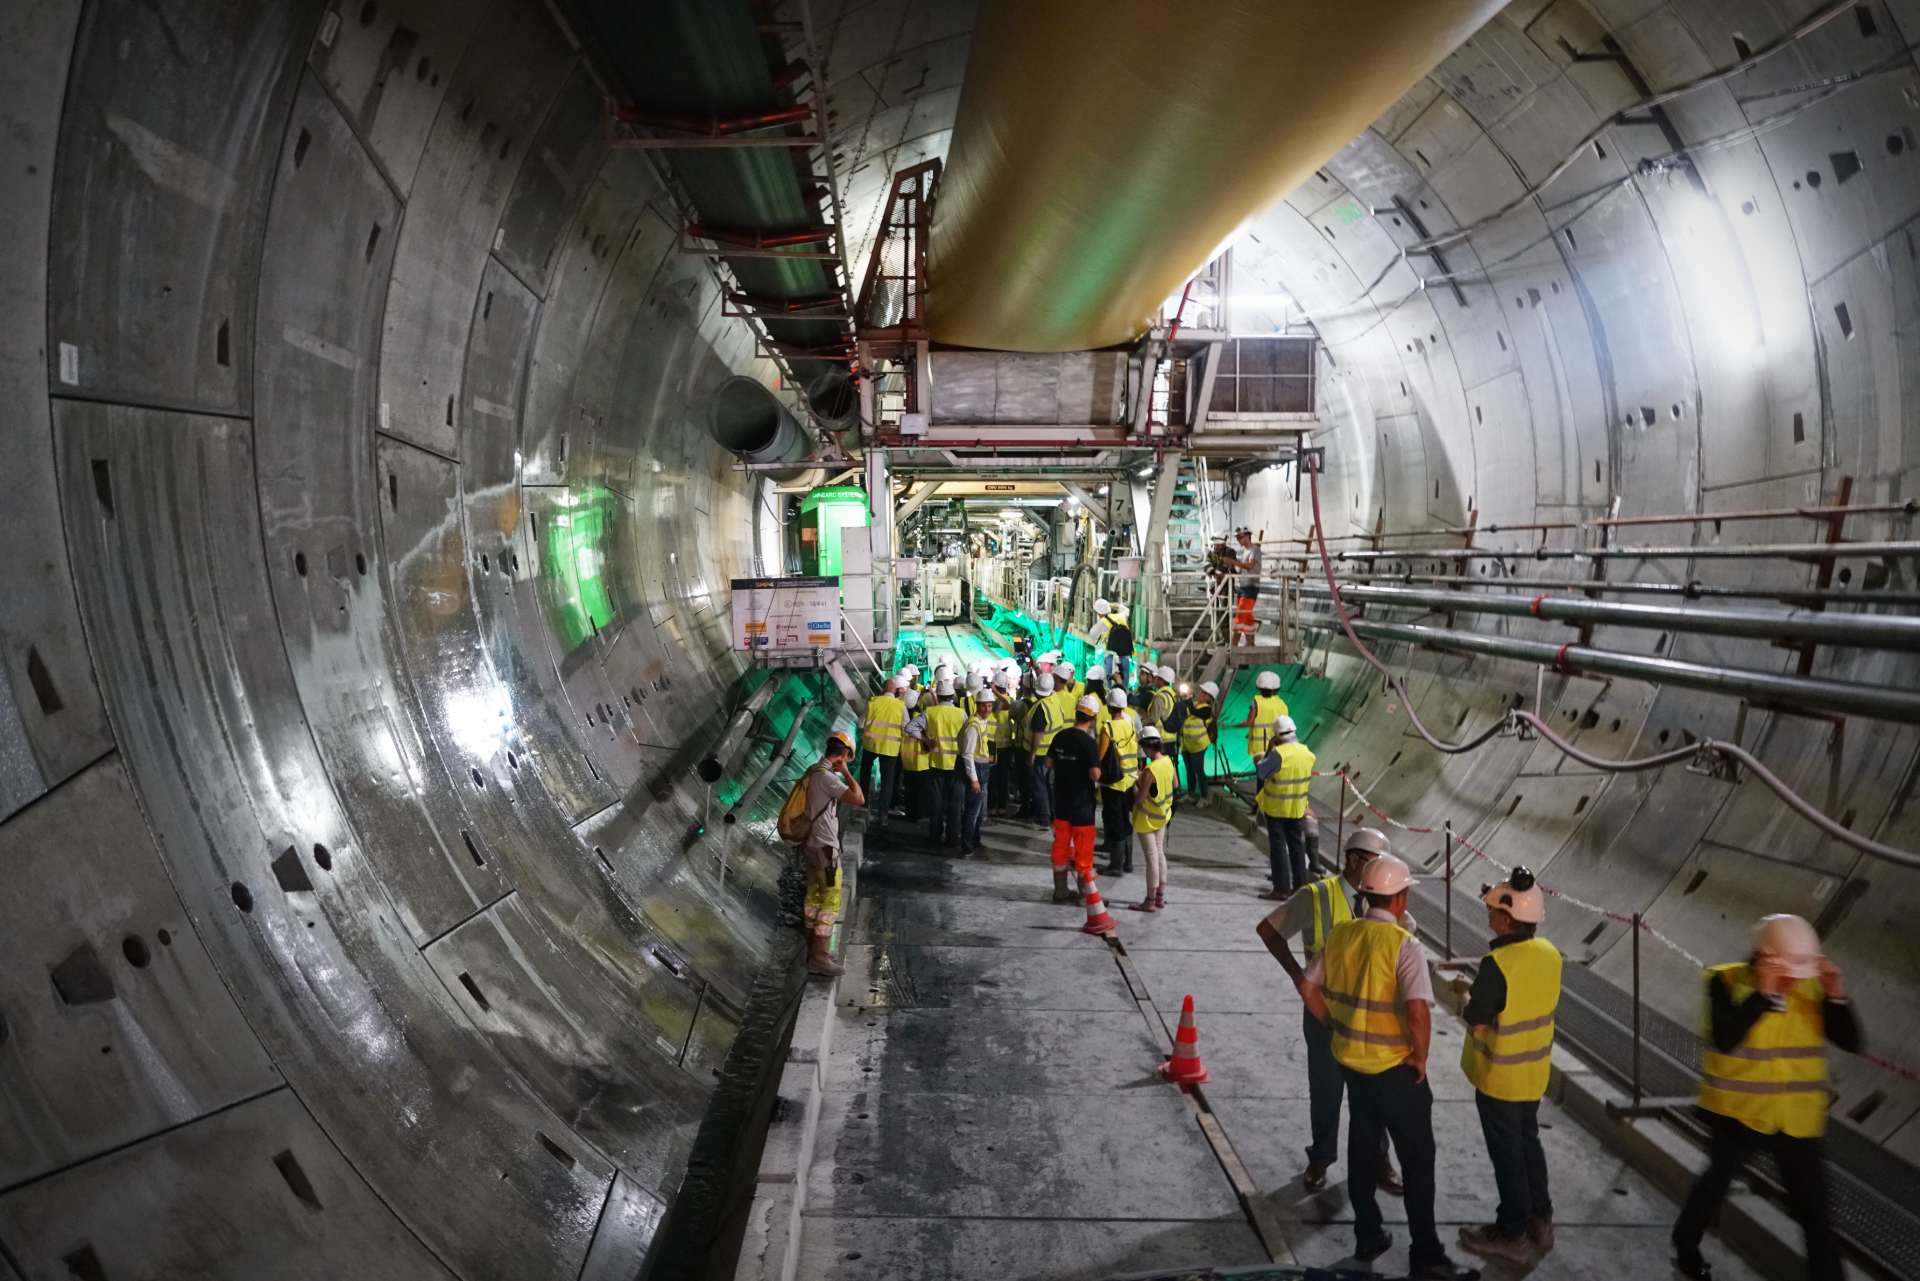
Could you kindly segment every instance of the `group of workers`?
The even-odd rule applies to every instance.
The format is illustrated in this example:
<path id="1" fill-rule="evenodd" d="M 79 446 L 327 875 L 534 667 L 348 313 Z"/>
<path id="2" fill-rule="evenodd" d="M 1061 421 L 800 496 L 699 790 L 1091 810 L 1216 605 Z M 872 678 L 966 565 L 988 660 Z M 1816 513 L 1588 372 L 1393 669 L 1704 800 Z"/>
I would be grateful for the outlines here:
<path id="1" fill-rule="evenodd" d="M 1347 1193 L 1354 1209 L 1357 1259 L 1372 1260 L 1391 1247 L 1378 1204 L 1379 1188 L 1405 1194 L 1412 1279 L 1460 1281 L 1480 1274 L 1450 1260 L 1435 1228 L 1435 1144 L 1428 1067 L 1435 996 L 1429 967 L 1406 907 L 1414 877 L 1380 830 L 1358 827 L 1346 836 L 1342 872 L 1300 886 L 1255 928 L 1302 997 L 1310 1105 L 1304 1188 L 1322 1190 L 1335 1157 L 1342 1096 L 1349 1106 Z M 1776 1157 L 1805 1240 L 1808 1278 L 1826 1281 L 1842 1276 L 1839 1254 L 1829 1231 L 1821 1143 L 1829 1102 L 1824 1045 L 1857 1052 L 1862 1038 L 1837 967 L 1824 956 L 1815 930 L 1799 916 L 1775 914 L 1758 921 L 1747 960 L 1711 967 L 1706 974 L 1707 1036 L 1698 1100 L 1709 1130 L 1708 1167 L 1693 1186 L 1672 1233 L 1675 1271 L 1695 1281 L 1711 1281 L 1700 1246 L 1710 1221 L 1745 1159 L 1762 1148 Z M 1537 1113 L 1549 1083 L 1563 960 L 1557 948 L 1538 933 L 1546 917 L 1546 895 L 1528 868 L 1515 868 L 1504 881 L 1482 890 L 1492 943 L 1464 994 L 1462 1068 L 1471 1084 L 1499 1199 L 1494 1223 L 1460 1228 L 1459 1244 L 1474 1254 L 1527 1266 L 1554 1248 L 1553 1208 Z M 1388 1136 L 1404 1171 L 1397 1176 L 1388 1157 Z M 1291 948 L 1294 937 L 1303 943 L 1304 961 Z"/>

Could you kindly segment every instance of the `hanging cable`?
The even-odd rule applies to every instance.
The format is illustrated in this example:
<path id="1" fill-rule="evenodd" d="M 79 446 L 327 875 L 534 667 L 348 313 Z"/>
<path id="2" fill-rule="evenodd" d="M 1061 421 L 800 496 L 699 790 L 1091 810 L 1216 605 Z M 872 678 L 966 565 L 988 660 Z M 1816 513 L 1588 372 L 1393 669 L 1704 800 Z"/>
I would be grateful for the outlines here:
<path id="1" fill-rule="evenodd" d="M 1304 454 L 1300 463 L 1308 477 L 1314 523 L 1313 533 L 1336 620 L 1352 647 L 1380 674 L 1400 698 L 1410 724 L 1425 742 L 1441 753 L 1456 754 L 1472 751 L 1502 733 L 1525 725 L 1565 755 L 1586 766 L 1607 773 L 1642 772 L 1715 756 L 1740 764 L 1802 817 L 1833 839 L 1884 861 L 1920 871 L 1920 853 L 1897 848 L 1853 832 L 1798 794 L 1751 753 L 1735 743 L 1712 739 L 1651 756 L 1621 760 L 1592 756 L 1563 739 L 1537 714 L 1514 708 L 1474 738 L 1455 744 L 1438 738 L 1422 723 L 1405 681 L 1368 647 L 1352 626 L 1326 544 L 1318 484 L 1319 466 L 1316 455 Z"/>

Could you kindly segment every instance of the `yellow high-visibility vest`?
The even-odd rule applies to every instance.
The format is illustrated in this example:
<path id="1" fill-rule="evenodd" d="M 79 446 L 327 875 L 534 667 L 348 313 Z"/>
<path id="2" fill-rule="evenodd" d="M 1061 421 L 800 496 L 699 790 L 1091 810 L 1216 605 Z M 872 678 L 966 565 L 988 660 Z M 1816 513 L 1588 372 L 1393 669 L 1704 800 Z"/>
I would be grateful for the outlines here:
<path id="1" fill-rule="evenodd" d="M 1256 694 L 1252 704 L 1252 722 L 1248 727 L 1247 745 L 1250 756 L 1257 761 L 1265 752 L 1274 735 L 1276 725 L 1279 718 L 1288 714 L 1288 705 L 1280 696 L 1271 694 Z"/>
<path id="2" fill-rule="evenodd" d="M 990 720 L 981 719 L 977 716 L 971 719 L 977 730 L 973 759 L 978 763 L 991 763 L 994 758 L 994 748 L 991 740 L 992 724 Z"/>
<path id="3" fill-rule="evenodd" d="M 958 707 L 951 704 L 939 704 L 926 711 L 927 736 L 931 741 L 931 764 L 933 769 L 952 770 L 958 765 L 959 735 L 967 719 L 966 714 Z"/>
<path id="4" fill-rule="evenodd" d="M 1180 729 L 1180 746 L 1182 751 L 1189 753 L 1206 751 L 1213 745 L 1209 728 L 1213 712 L 1211 704 L 1189 703 L 1187 715 Z"/>
<path id="5" fill-rule="evenodd" d="M 931 768 L 931 760 L 929 754 L 917 737 L 903 734 L 901 765 L 904 772 L 925 772 Z"/>
<path id="6" fill-rule="evenodd" d="M 1106 782 L 1105 786 L 1115 790 L 1129 789 L 1133 786 L 1140 764 L 1140 747 L 1139 738 L 1131 719 L 1123 714 L 1109 719 L 1106 728 L 1118 761 L 1121 775 L 1118 779 Z"/>
<path id="7" fill-rule="evenodd" d="M 1077 714 L 1078 694 L 1068 687 L 1059 687 L 1052 697 L 1055 728 L 1060 729 L 1069 728 L 1075 725 Z"/>
<path id="8" fill-rule="evenodd" d="M 1049 749 L 1056 734 L 1061 727 L 1057 703 L 1053 696 L 1036 697 L 1029 712 L 1028 735 L 1038 735 L 1038 742 L 1034 750 L 1037 755 L 1044 755 Z"/>
<path id="9" fill-rule="evenodd" d="M 1304 948 L 1309 959 L 1317 955 L 1324 949 L 1333 927 L 1353 919 L 1348 892 L 1342 877 L 1336 874 L 1311 883 L 1305 888 L 1311 897 L 1313 912 Z"/>
<path id="10" fill-rule="evenodd" d="M 1169 757 L 1163 754 L 1146 761 L 1145 770 L 1154 780 L 1153 795 L 1137 803 L 1132 813 L 1132 827 L 1135 832 L 1154 832 L 1165 828 L 1170 818 L 1172 802 L 1177 783 L 1174 765 Z"/>
<path id="11" fill-rule="evenodd" d="M 1257 801 L 1260 812 L 1270 818 L 1304 818 L 1308 807 L 1308 789 L 1316 758 L 1314 753 L 1302 744 L 1294 742 L 1279 744 L 1280 766 L 1261 783 Z"/>
<path id="12" fill-rule="evenodd" d="M 1377 1074 L 1396 1067 L 1411 1055 L 1411 1037 L 1399 999 L 1396 963 L 1409 933 L 1398 924 L 1362 918 L 1347 921 L 1333 928 L 1324 953 L 1324 996 L 1331 1015 L 1332 1048 L 1335 1058 L 1342 1066 L 1364 1074 Z"/>
<path id="13" fill-rule="evenodd" d="M 874 756 L 893 757 L 900 755 L 904 728 L 907 718 L 904 702 L 896 697 L 882 693 L 870 699 L 867 708 L 862 740 L 862 746 Z"/>
<path id="14" fill-rule="evenodd" d="M 1175 701 L 1174 691 L 1169 687 L 1163 686 L 1154 690 L 1149 702 L 1144 718 L 1145 724 L 1150 724 L 1165 731 L 1170 728 L 1166 723 L 1173 713 Z"/>
<path id="15" fill-rule="evenodd" d="M 1817 978 L 1797 981 L 1785 994 L 1786 1010 L 1763 1013 L 1741 1044 L 1725 1054 L 1713 1049 L 1710 1039 L 1703 1049 L 1699 1106 L 1736 1120 L 1761 1133 L 1781 1133 L 1798 1138 L 1820 1137 L 1825 1131 L 1830 1098 L 1827 1086 L 1825 1035 L 1822 1007 L 1825 992 Z M 1736 1003 L 1743 1002 L 1757 988 L 1751 964 L 1743 962 L 1709 967 L 1707 976 L 1723 976 Z"/>
<path id="16" fill-rule="evenodd" d="M 1531 1102 L 1542 1098 L 1549 1083 L 1556 1011 L 1561 989 L 1562 956 L 1552 943 L 1539 937 L 1491 949 L 1486 963 L 1494 964 L 1506 979 L 1507 1003 L 1491 1026 L 1466 1037 L 1460 1063 L 1467 1077 L 1479 1092 L 1500 1101 Z"/>
<path id="17" fill-rule="evenodd" d="M 1010 745 L 1012 741 L 1012 716 L 1010 707 L 1002 702 L 996 702 L 994 711 L 990 720 L 989 741 L 994 748 L 1001 749 Z"/>

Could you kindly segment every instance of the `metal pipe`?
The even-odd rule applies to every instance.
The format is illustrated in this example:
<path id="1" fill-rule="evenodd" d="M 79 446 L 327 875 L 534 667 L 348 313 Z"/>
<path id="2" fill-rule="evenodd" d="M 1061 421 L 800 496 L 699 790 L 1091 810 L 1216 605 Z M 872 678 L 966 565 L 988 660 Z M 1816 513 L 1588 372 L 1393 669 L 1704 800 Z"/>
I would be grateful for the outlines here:
<path id="1" fill-rule="evenodd" d="M 1452 945 L 1454 858 L 1454 834 L 1450 817 L 1444 823 L 1445 845 L 1445 890 L 1444 894 L 1446 909 L 1444 937 L 1445 958 L 1450 961 L 1455 956 Z"/>
<path id="2" fill-rule="evenodd" d="M 1609 559 L 1744 559 L 1765 557 L 1815 559 L 1859 559 L 1880 556 L 1920 556 L 1920 541 L 1876 541 L 1872 542 L 1680 546 L 1632 546 L 1580 549 L 1533 548 L 1529 549 L 1437 548 L 1329 552 L 1334 562 L 1391 559 L 1422 560 L 1494 559 L 1505 560 Z M 1289 553 L 1286 559 L 1306 561 L 1313 558 L 1301 553 Z"/>
<path id="3" fill-rule="evenodd" d="M 771 699 L 774 690 L 781 682 L 769 679 L 752 693 L 746 702 L 734 716 L 708 756 L 723 762 L 724 773 L 731 773 L 737 764 L 732 755 L 744 745 L 744 737 L 753 720 Z"/>
<path id="4" fill-rule="evenodd" d="M 1409 624 L 1391 624 L 1355 619 L 1350 622 L 1355 633 L 1368 638 L 1425 646 L 1448 652 L 1502 658 L 1549 665 L 1562 674 L 1612 676 L 1706 691 L 1768 704 L 1784 703 L 1902 723 L 1920 724 L 1920 691 L 1897 689 L 1608 651 L 1575 645 L 1561 645 Z M 1339 631 L 1339 619 L 1318 614 L 1299 619 L 1304 630 Z"/>
<path id="5" fill-rule="evenodd" d="M 758 470 L 804 460 L 808 450 L 808 440 L 797 419 L 764 384 L 745 376 L 734 376 L 720 385 L 708 403 L 707 428 L 715 441 Z"/>
<path id="6" fill-rule="evenodd" d="M 1913 651 L 1920 650 L 1920 616 L 1830 614 L 1808 611 L 1708 609 L 1598 601 L 1571 597 L 1542 595 L 1531 597 L 1342 584 L 1340 590 L 1344 599 L 1437 611 L 1533 618 L 1576 625 L 1601 625 L 1713 635 Z M 1301 584 L 1301 595 L 1325 598 L 1332 594 L 1324 585 Z"/>
<path id="7" fill-rule="evenodd" d="M 736 824 L 740 813 L 754 802 L 791 755 L 792 749 L 804 724 L 806 715 L 817 700 L 808 697 L 797 709 L 789 729 L 767 764 L 724 816 L 723 822 L 728 825 Z"/>
<path id="8" fill-rule="evenodd" d="M 1633 1046 L 1632 1063 L 1632 1102 L 1637 1108 L 1642 1100 L 1641 965 L 1640 937 L 1641 929 L 1641 914 L 1636 911 L 1632 916 L 1632 1042 Z"/>
<path id="9" fill-rule="evenodd" d="M 1907 501 L 1841 505 L 1823 505 L 1701 513 L 1681 515 L 1645 515 L 1597 518 L 1587 523 L 1594 526 L 1627 526 L 1690 523 L 1697 524 L 1797 518 L 1820 519 L 1871 514 L 1892 514 L 1913 515 L 1920 511 L 1920 499 Z"/>
<path id="10" fill-rule="evenodd" d="M 1372 575 L 1359 585 L 1384 581 L 1478 588 L 1493 586 L 1548 591 L 1577 591 L 1583 594 L 1670 595 L 1691 599 L 1710 598 L 1773 600 L 1793 604 L 1848 604 L 1860 606 L 1920 607 L 1920 592 L 1855 591 L 1846 589 L 1811 589 L 1751 588 L 1712 586 L 1695 581 L 1676 583 L 1513 577 L 1485 578 L 1476 576 L 1367 571 L 1363 569 L 1355 572 Z M 1346 583 L 1342 584 L 1343 594 L 1349 589 Z"/>

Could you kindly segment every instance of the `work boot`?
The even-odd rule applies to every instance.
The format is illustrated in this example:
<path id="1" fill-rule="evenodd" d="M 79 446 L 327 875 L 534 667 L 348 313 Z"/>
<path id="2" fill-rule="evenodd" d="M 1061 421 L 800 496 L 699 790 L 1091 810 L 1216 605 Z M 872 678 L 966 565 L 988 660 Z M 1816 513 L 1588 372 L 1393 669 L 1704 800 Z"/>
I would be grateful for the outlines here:
<path id="1" fill-rule="evenodd" d="M 1302 1183 L 1305 1190 L 1311 1192 L 1317 1192 L 1322 1190 L 1327 1186 L 1328 1166 L 1317 1162 L 1310 1162 L 1302 1177 Z"/>
<path id="2" fill-rule="evenodd" d="M 1683 1248 L 1676 1242 L 1672 1267 L 1677 1274 L 1692 1281 L 1712 1281 L 1712 1270 L 1710 1265 L 1699 1252 L 1697 1248 Z"/>
<path id="3" fill-rule="evenodd" d="M 1124 874 L 1124 869 L 1116 863 L 1109 862 L 1102 872 L 1103 875 L 1110 877 L 1117 877 Z"/>
<path id="4" fill-rule="evenodd" d="M 1527 1235 L 1534 1248 L 1543 1254 L 1553 1250 L 1555 1243 L 1554 1225 L 1551 1216 L 1535 1216 L 1529 1221 Z"/>
<path id="5" fill-rule="evenodd" d="M 1412 1268 L 1408 1274 L 1407 1281 L 1478 1281 L 1482 1274 L 1479 1269 L 1456 1264 L 1449 1258 L 1443 1257 Z"/>
<path id="6" fill-rule="evenodd" d="M 1358 1242 L 1353 1257 L 1360 1262 L 1369 1262 L 1384 1254 L 1392 1247 L 1394 1239 L 1391 1233 L 1383 1231 L 1376 1237 L 1369 1241 Z"/>
<path id="7" fill-rule="evenodd" d="M 829 936 L 811 933 L 808 940 L 808 950 L 807 969 L 810 977 L 830 979 L 844 974 L 844 968 L 833 961 L 829 953 Z"/>
<path id="8" fill-rule="evenodd" d="M 1502 1259 L 1516 1263 L 1527 1263 L 1532 1259 L 1533 1251 L 1527 1234 L 1512 1232 L 1502 1228 L 1497 1223 L 1479 1226 L 1461 1226 L 1458 1235 L 1459 1243 L 1465 1249 L 1486 1258 Z"/>
<path id="9" fill-rule="evenodd" d="M 1068 869 L 1064 867 L 1055 867 L 1053 871 L 1053 890 L 1051 902 L 1055 904 L 1064 904 L 1074 902 L 1074 896 L 1068 886 Z"/>

